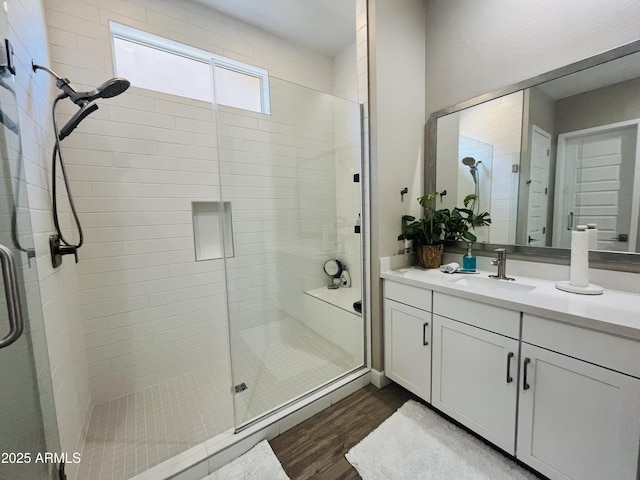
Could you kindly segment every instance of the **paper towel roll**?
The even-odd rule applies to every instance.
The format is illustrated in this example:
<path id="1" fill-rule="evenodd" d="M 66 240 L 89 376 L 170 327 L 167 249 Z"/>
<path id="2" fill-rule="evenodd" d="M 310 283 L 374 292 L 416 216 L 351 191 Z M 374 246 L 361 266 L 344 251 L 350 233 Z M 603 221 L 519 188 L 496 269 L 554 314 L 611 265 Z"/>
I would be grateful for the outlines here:
<path id="1" fill-rule="evenodd" d="M 589 286 L 588 268 L 589 234 L 585 226 L 580 225 L 576 227 L 578 229 L 572 232 L 571 247 L 570 279 L 570 283 L 575 286 L 582 287 Z"/>
<path id="2" fill-rule="evenodd" d="M 589 235 L 588 249 L 591 250 L 597 250 L 598 246 L 597 247 L 598 241 L 598 235 L 597 224 L 593 223 L 589 223 L 591 224 L 587 224 L 587 231 Z"/>

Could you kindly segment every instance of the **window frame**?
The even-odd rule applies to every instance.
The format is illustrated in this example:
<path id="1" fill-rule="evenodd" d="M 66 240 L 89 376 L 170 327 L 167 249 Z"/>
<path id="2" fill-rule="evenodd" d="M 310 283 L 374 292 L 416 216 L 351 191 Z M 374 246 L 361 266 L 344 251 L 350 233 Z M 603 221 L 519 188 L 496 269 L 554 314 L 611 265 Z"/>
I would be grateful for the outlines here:
<path id="1" fill-rule="evenodd" d="M 269 74 L 268 70 L 222 56 L 156 35 L 114 22 L 110 20 L 109 24 L 112 47 L 115 49 L 113 39 L 117 38 L 144 46 L 187 58 L 192 60 L 227 69 L 232 71 L 259 79 L 260 83 L 260 98 L 261 112 L 256 113 L 270 114 Z M 118 76 L 118 68 L 114 52 L 113 57 L 114 73 Z"/>

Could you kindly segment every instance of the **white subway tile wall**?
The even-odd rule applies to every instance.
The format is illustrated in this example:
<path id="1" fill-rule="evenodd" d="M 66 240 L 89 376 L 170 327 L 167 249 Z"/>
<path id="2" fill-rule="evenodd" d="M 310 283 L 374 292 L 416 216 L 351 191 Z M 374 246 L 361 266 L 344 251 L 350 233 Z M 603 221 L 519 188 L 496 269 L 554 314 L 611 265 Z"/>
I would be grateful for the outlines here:
<path id="1" fill-rule="evenodd" d="M 154 384 L 169 373 L 176 375 L 201 362 L 219 362 L 227 357 L 222 263 L 214 261 L 193 264 L 192 224 L 188 209 L 190 200 L 218 198 L 214 126 L 209 104 L 132 88 L 126 95 L 108 100 L 65 143 L 66 158 L 87 233 L 87 246 L 81 250 L 80 281 L 92 397 L 97 404 Z M 270 70 L 272 74 L 330 93 L 334 87 L 333 60 L 292 45 L 272 35 L 197 4 L 135 1 L 115 4 L 85 2 L 83 13 L 73 13 L 76 1 L 46 1 L 49 28 L 59 45 L 52 48 L 53 66 L 79 84 L 97 85 L 113 73 L 107 21 L 111 19 Z M 231 110 L 220 114 L 221 149 L 242 149 L 242 156 L 234 158 L 229 199 L 250 188 L 251 199 L 232 202 L 234 217 L 244 211 L 269 210 L 289 206 L 294 200 L 291 182 L 295 180 L 295 167 L 318 168 L 314 149 L 333 151 L 333 117 L 323 126 L 304 124 L 304 113 L 274 112 L 271 117 L 238 115 Z M 259 256 L 261 247 L 254 244 L 259 240 L 272 249 L 274 239 L 286 238 L 278 214 L 268 212 L 260 218 L 234 218 L 236 249 Z M 335 220 L 335 167 L 330 176 L 332 198 L 326 199 L 324 169 L 304 187 L 322 196 L 300 201 L 297 206 L 322 205 L 318 212 Z M 258 272 L 268 271 L 270 258 L 261 259 L 259 268 L 246 265 L 238 258 L 239 270 L 229 278 L 232 291 L 244 278 L 253 278 L 253 289 L 262 296 L 274 293 L 273 272 L 270 279 L 256 280 Z M 322 278 L 320 259 L 335 254 L 335 225 L 322 230 L 323 250 L 309 266 L 307 259 L 295 254 L 285 259 L 286 265 L 300 264 L 303 271 L 317 270 L 313 286 Z M 297 147 L 286 143 L 293 133 L 306 140 L 297 149 L 298 165 L 276 157 Z M 247 299 L 247 286 L 230 294 L 251 312 L 258 306 Z M 300 312 L 299 302 L 285 294 L 281 304 L 290 313 Z M 286 274 L 281 285 L 300 289 L 293 278 Z M 266 175 L 274 175 L 272 189 L 260 188 Z M 267 308 L 266 320 L 279 318 L 282 312 Z M 317 217 L 299 220 L 301 226 L 317 224 Z M 273 104 L 279 101 L 277 89 L 273 89 Z"/>
<path id="2" fill-rule="evenodd" d="M 346 188 L 353 189 L 353 165 L 358 165 L 360 148 L 359 108 L 357 104 L 280 80 L 271 78 L 271 117 L 222 106 L 218 107 L 223 199 L 232 201 L 235 230 L 235 257 L 228 259 L 228 294 L 233 358 L 271 343 L 287 341 L 299 335 L 299 320 L 305 323 L 304 291 L 325 286 L 329 280 L 321 268 L 325 260 L 338 256 L 344 262 L 350 252 L 349 262 L 359 260 L 359 238 L 353 231 L 354 220 L 341 238 L 353 245 L 350 251 L 340 245 L 336 223 L 340 202 L 354 210 L 354 218 L 359 210 L 359 195 L 341 198 L 337 190 L 337 172 L 350 176 Z M 238 422 L 248 421 L 244 412 L 260 413 L 258 407 L 254 405 L 235 412 Z M 362 362 L 362 348 L 357 347 L 355 352 L 344 350 L 358 361 L 345 364 L 350 369 Z M 235 383 L 246 381 L 235 368 L 240 363 L 232 361 Z M 363 344 L 363 327 L 359 322 L 359 345 Z M 264 336 L 266 326 L 271 326 L 272 333 Z M 346 336 L 349 324 L 343 323 L 342 327 Z M 354 268 L 355 275 L 359 275 L 360 269 Z"/>
<path id="3" fill-rule="evenodd" d="M 228 260 L 229 274 L 229 294 L 232 334 L 290 315 L 297 319 L 302 317 L 302 295 L 304 291 L 326 285 L 329 280 L 322 270 L 323 262 L 337 254 L 336 205 L 336 138 L 334 122 L 343 110 L 357 111 L 357 106 L 330 96 L 272 78 L 272 116 L 261 116 L 258 129 L 229 126 L 242 123 L 238 117 L 254 117 L 260 115 L 220 106 L 221 159 L 223 195 L 233 203 L 237 257 Z"/>
<path id="4" fill-rule="evenodd" d="M 521 123 L 523 104 L 523 92 L 517 92 L 486 103 L 460 112 L 460 135 L 489 144 L 493 147 L 493 161 L 490 173 L 491 187 L 491 216 L 492 222 L 489 228 L 489 242 L 494 243 L 515 243 L 516 215 L 515 201 L 517 194 L 519 173 L 512 171 L 512 165 L 519 165 L 521 145 Z M 482 181 L 490 181 L 486 177 Z"/>

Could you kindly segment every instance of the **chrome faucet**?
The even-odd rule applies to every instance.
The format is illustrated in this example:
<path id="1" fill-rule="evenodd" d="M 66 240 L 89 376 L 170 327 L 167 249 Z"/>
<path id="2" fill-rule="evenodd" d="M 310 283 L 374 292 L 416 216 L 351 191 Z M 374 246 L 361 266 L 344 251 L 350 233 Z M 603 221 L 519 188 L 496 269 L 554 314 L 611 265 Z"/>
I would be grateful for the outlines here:
<path id="1" fill-rule="evenodd" d="M 492 260 L 491 264 L 498 267 L 497 275 L 489 275 L 489 277 L 501 280 L 515 281 L 515 279 L 510 277 L 506 277 L 506 263 L 507 257 L 505 248 L 499 248 L 494 250 L 498 253 L 498 257 Z"/>

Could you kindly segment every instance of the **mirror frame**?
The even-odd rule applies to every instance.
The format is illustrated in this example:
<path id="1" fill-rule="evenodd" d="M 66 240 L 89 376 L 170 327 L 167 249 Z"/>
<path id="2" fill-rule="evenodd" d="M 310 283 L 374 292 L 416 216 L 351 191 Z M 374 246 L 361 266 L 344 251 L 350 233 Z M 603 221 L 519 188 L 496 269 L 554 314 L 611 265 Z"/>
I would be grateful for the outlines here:
<path id="1" fill-rule="evenodd" d="M 436 192 L 436 166 L 437 120 L 441 117 L 522 90 L 584 70 L 631 54 L 640 52 L 640 39 L 596 55 L 488 93 L 459 103 L 432 113 L 425 127 L 425 169 L 424 192 Z M 545 263 L 569 265 L 570 261 L 570 249 L 551 247 L 532 247 L 523 245 L 505 244 L 479 243 L 474 246 L 477 255 L 488 256 L 493 256 L 495 248 L 505 248 L 510 253 L 510 257 L 515 259 Z M 589 251 L 590 268 L 640 273 L 640 253 L 603 251 Z M 466 246 L 461 243 L 453 243 L 448 250 L 457 253 L 466 253 Z"/>

